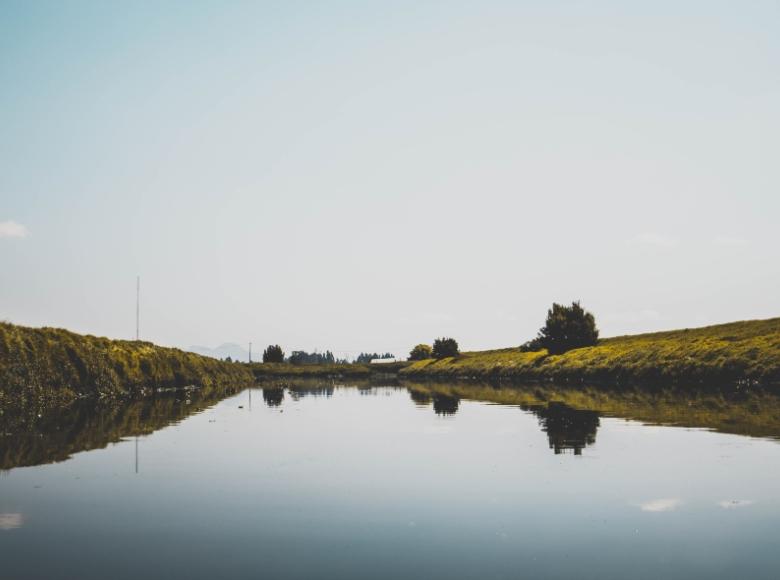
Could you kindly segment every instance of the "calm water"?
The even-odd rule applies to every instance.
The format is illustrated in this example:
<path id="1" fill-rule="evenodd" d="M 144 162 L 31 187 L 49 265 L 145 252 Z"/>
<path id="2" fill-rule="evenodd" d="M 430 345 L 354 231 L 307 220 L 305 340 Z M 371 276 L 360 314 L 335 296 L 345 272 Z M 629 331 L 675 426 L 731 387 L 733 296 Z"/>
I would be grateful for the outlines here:
<path id="1" fill-rule="evenodd" d="M 353 388 L 319 384 L 240 392 L 222 400 L 186 393 L 116 408 L 81 407 L 53 417 L 6 418 L 0 453 L 5 469 L 0 477 L 0 577 L 4 579 L 216 578 L 450 578 L 780 578 L 780 453 L 778 412 L 765 399 L 730 401 L 720 397 L 685 402 L 661 397 L 603 395 L 596 409 L 553 400 L 532 402 L 533 394 L 480 388 L 376 387 Z M 623 409 L 622 416 L 669 421 L 688 427 L 652 425 L 607 414 L 604 409 Z"/>

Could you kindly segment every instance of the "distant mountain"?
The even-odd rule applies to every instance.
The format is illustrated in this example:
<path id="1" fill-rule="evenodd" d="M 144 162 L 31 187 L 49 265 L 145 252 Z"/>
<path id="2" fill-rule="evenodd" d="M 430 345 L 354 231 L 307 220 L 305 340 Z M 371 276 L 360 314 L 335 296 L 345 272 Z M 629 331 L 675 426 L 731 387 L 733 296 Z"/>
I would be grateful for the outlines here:
<path id="1" fill-rule="evenodd" d="M 202 346 L 190 346 L 187 350 L 194 353 L 219 359 L 224 359 L 229 356 L 233 360 L 238 360 L 244 362 L 248 361 L 249 354 L 248 350 L 235 343 L 224 343 L 219 346 L 214 348 Z M 253 353 L 253 360 L 258 360 L 259 357 Z"/>

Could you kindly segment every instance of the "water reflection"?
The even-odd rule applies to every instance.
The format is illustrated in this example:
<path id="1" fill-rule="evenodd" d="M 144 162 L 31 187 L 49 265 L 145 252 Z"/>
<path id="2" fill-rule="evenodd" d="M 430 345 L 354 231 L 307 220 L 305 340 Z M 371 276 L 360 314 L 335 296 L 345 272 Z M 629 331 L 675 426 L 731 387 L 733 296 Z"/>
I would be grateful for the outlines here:
<path id="1" fill-rule="evenodd" d="M 333 396 L 335 389 L 335 385 L 332 383 L 322 383 L 316 382 L 313 384 L 306 382 L 302 382 L 300 383 L 294 383 L 288 386 L 288 391 L 292 399 L 296 401 L 305 397 L 322 397 L 329 398 Z"/>
<path id="2" fill-rule="evenodd" d="M 638 504 L 641 511 L 648 512 L 663 512 L 674 511 L 683 504 L 683 501 L 677 498 L 659 498 Z"/>
<path id="3" fill-rule="evenodd" d="M 237 387 L 222 387 L 218 389 L 185 390 L 160 394 L 139 400 L 121 401 L 79 401 L 63 409 L 44 410 L 33 408 L 7 408 L 0 411 L 0 470 L 6 470 L 16 467 L 37 465 L 67 460 L 74 453 L 87 450 L 102 448 L 128 437 L 147 435 L 159 429 L 178 422 L 215 404 L 226 397 L 236 394 L 242 390 Z"/>
<path id="4" fill-rule="evenodd" d="M 596 433 L 599 426 L 599 415 L 596 411 L 576 409 L 562 402 L 554 401 L 543 404 L 524 404 L 518 405 L 524 410 L 532 412 L 538 417 L 542 430 L 547 434 L 550 447 L 556 455 L 570 451 L 576 455 L 581 455 L 583 449 L 587 446 L 595 443 Z M 433 409 L 436 414 L 442 416 L 451 416 L 456 414 L 459 408 L 461 398 L 450 393 L 437 392 L 435 387 L 429 387 L 429 392 L 416 387 L 407 387 L 411 400 L 418 406 L 426 407 L 433 401 Z"/>
<path id="5" fill-rule="evenodd" d="M 432 398 L 430 393 L 418 390 L 409 386 L 408 391 L 411 399 L 417 406 L 421 407 L 425 407 L 430 404 Z"/>
<path id="6" fill-rule="evenodd" d="M 288 399 L 293 403 L 308 397 L 332 397 L 336 389 L 350 389 L 364 397 L 378 396 L 399 389 L 406 389 L 413 405 L 430 410 L 439 417 L 457 420 L 464 401 L 482 401 L 511 406 L 535 414 L 553 452 L 579 455 L 596 441 L 602 417 L 613 416 L 638 420 L 646 423 L 705 428 L 733 434 L 780 438 L 780 396 L 766 391 L 642 390 L 613 390 L 584 387 L 564 388 L 551 385 L 499 387 L 493 385 L 408 383 L 400 387 L 383 387 L 367 382 L 357 382 L 346 385 L 332 381 L 306 379 L 282 383 L 262 384 L 263 401 L 267 407 L 277 408 Z M 162 394 L 142 400 L 115 402 L 81 402 L 64 409 L 48 412 L 35 409 L 0 409 L 0 470 L 66 460 L 76 452 L 104 447 L 123 438 L 146 435 L 183 419 L 237 393 L 238 389 L 226 388 L 212 391 L 196 390 Z"/>
<path id="7" fill-rule="evenodd" d="M 460 399 L 457 397 L 437 393 L 432 395 L 433 403 L 433 408 L 435 413 L 442 416 L 455 415 L 457 412 L 459 407 Z"/>
<path id="8" fill-rule="evenodd" d="M 547 433 L 550 449 L 553 449 L 555 454 L 559 454 L 571 451 L 576 455 L 581 455 L 582 451 L 586 446 L 594 444 L 596 440 L 596 433 L 599 426 L 599 415 L 595 411 L 575 409 L 561 402 L 551 402 L 545 405 L 524 406 L 524 408 L 533 412 L 538 418 L 543 431 Z"/>
<path id="9" fill-rule="evenodd" d="M 780 439 L 780 393 L 769 390 L 737 388 L 733 389 L 706 389 L 701 387 L 668 389 L 652 388 L 609 388 L 589 386 L 562 387 L 551 384 L 499 386 L 491 384 L 469 383 L 438 383 L 404 382 L 414 405 L 425 406 L 438 399 L 481 401 L 518 407 L 536 414 L 543 429 L 548 435 L 553 450 L 577 452 L 594 443 L 601 416 L 616 417 L 640 421 L 649 424 L 703 428 L 725 433 Z M 455 405 L 449 414 L 458 410 Z"/>
<path id="10" fill-rule="evenodd" d="M 728 580 L 739 577 L 774 580 L 780 567 L 780 551 L 772 549 L 780 514 L 776 482 L 780 479 L 780 447 L 775 442 L 638 425 L 606 418 L 618 416 L 770 435 L 780 433 L 777 397 L 771 394 L 693 393 L 562 388 L 551 385 L 504 388 L 473 384 L 411 384 L 401 387 L 322 381 L 258 384 L 263 393 L 241 392 L 180 425 L 140 440 L 140 476 L 132 470 L 133 441 L 96 453 L 83 453 L 67 464 L 16 470 L 0 478 L 0 548 L 3 579 L 101 580 L 108 568 L 117 580 L 147 577 L 198 579 L 267 577 L 277 579 L 514 578 L 520 569 L 527 578 L 650 578 Z M 48 461 L 175 423 L 229 392 L 204 396 L 194 392 L 120 404 L 85 405 L 55 414 L 4 414 L 0 452 L 7 466 Z M 254 398 L 253 413 L 237 409 Z"/>
<path id="11" fill-rule="evenodd" d="M 280 387 L 264 387 L 262 390 L 263 398 L 266 404 L 270 407 L 277 407 L 281 405 L 284 399 L 284 388 Z"/>
<path id="12" fill-rule="evenodd" d="M 20 513 L 0 513 L 0 530 L 10 530 L 18 528 L 22 526 L 24 522 L 24 516 Z"/>

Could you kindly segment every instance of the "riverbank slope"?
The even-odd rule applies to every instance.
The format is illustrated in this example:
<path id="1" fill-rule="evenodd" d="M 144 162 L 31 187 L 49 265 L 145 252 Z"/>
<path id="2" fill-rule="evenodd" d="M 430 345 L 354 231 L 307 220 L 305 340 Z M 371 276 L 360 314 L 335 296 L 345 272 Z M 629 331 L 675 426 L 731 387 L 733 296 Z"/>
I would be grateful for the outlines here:
<path id="1" fill-rule="evenodd" d="M 225 385 L 248 386 L 254 383 L 254 377 L 245 364 L 230 363 L 173 348 L 161 347 L 148 342 L 117 340 L 78 334 L 57 328 L 31 328 L 0 322 L 0 409 L 9 404 L 43 406 L 65 405 L 76 399 L 92 397 L 107 399 L 144 395 L 161 389 L 186 387 L 211 388 Z"/>
<path id="2" fill-rule="evenodd" d="M 597 383 L 618 384 L 633 383 L 721 385 L 739 383 L 780 384 L 780 318 L 738 322 L 706 327 L 602 339 L 596 346 L 576 349 L 561 355 L 549 355 L 547 351 L 523 352 L 518 348 L 463 353 L 457 357 L 438 360 L 431 359 L 415 362 L 400 370 L 400 376 L 443 379 L 538 380 L 566 383 Z"/>

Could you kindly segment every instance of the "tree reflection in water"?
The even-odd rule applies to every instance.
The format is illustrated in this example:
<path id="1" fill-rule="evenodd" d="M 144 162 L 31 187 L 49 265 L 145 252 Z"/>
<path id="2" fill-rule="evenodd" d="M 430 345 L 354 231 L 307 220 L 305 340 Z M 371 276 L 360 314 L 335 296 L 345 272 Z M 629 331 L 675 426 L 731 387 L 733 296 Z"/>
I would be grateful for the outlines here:
<path id="1" fill-rule="evenodd" d="M 262 391 L 264 402 L 270 407 L 276 407 L 280 406 L 284 399 L 284 388 L 280 387 L 264 387 Z"/>
<path id="2" fill-rule="evenodd" d="M 561 402 L 551 402 L 545 405 L 524 406 L 524 408 L 534 413 L 538 418 L 543 431 L 547 433 L 550 449 L 553 449 L 555 454 L 559 454 L 571 451 L 576 455 L 581 455 L 584 448 L 595 443 L 597 430 L 600 424 L 599 415 L 596 411 L 574 409 Z"/>
<path id="3" fill-rule="evenodd" d="M 433 394 L 433 409 L 437 415 L 448 416 L 455 415 L 458 411 L 460 400 L 459 398 L 447 395 L 439 394 Z"/>
<path id="4" fill-rule="evenodd" d="M 405 386 L 413 404 L 420 406 L 432 405 L 436 415 L 450 417 L 458 413 L 461 400 L 482 401 L 506 405 L 532 412 L 547 436 L 550 448 L 557 454 L 569 452 L 579 456 L 586 447 L 594 444 L 602 416 L 619 417 L 655 424 L 705 428 L 721 432 L 780 439 L 780 397 L 776 392 L 755 389 L 725 390 L 610 389 L 590 387 L 569 388 L 544 385 L 502 387 L 464 383 L 444 384 L 412 383 Z M 0 408 L 0 473 L 11 468 L 66 460 L 75 452 L 104 447 L 127 437 L 148 435 L 156 430 L 178 422 L 215 404 L 226 397 L 239 393 L 243 387 L 164 392 L 139 400 L 111 401 L 81 400 L 64 409 L 45 409 L 36 407 Z M 331 397 L 337 389 L 360 388 L 360 395 L 375 396 L 392 392 L 398 387 L 357 383 L 346 386 L 326 379 L 262 384 L 264 403 L 272 408 L 280 406 L 288 395 L 294 401 L 307 397 Z"/>
<path id="5" fill-rule="evenodd" d="M 424 407 L 430 404 L 432 399 L 431 395 L 429 393 L 411 388 L 409 388 L 408 391 L 411 399 L 415 405 L 420 407 Z"/>
<path id="6" fill-rule="evenodd" d="M 305 397 L 324 397 L 329 398 L 333 396 L 335 389 L 335 385 L 332 383 L 325 383 L 321 384 L 316 384 L 312 386 L 294 384 L 288 385 L 287 391 L 293 400 L 298 400 Z"/>

